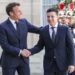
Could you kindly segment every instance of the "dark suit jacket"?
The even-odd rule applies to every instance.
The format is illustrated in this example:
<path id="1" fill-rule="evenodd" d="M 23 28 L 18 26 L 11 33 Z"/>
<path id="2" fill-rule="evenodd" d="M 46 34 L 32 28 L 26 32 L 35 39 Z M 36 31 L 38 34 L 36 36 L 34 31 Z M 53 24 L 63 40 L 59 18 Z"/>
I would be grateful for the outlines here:
<path id="1" fill-rule="evenodd" d="M 19 56 L 20 49 L 26 49 L 27 47 L 27 36 L 28 32 L 36 33 L 40 33 L 39 32 L 40 29 L 32 25 L 25 19 L 23 19 L 19 20 L 19 24 L 20 28 L 19 26 L 20 30 L 20 34 L 19 32 L 20 35 L 18 36 L 16 31 L 12 24 L 9 20 L 8 18 L 7 20 L 0 25 L 0 44 L 3 50 L 2 56 L 1 59 L 1 65 L 4 67 L 14 67 L 18 65 L 19 61 L 19 60 L 21 57 L 24 61 L 24 62 L 28 64 L 29 62 L 28 58 L 23 58 L 21 55 L 19 58 L 18 54 Z"/>
<path id="2" fill-rule="evenodd" d="M 41 51 L 41 48 L 42 50 L 45 45 L 45 49 L 44 64 L 44 71 L 48 70 L 47 73 L 49 70 L 49 66 L 51 63 L 55 55 L 56 59 L 56 61 L 58 66 L 60 70 L 66 70 L 69 65 L 74 65 L 74 48 L 73 41 L 71 36 L 71 32 L 70 34 L 68 27 L 64 26 L 58 25 L 57 32 L 55 39 L 55 41 L 54 43 L 50 37 L 49 32 L 49 26 L 48 25 L 46 26 L 45 27 L 41 29 L 40 34 L 40 38 L 37 44 L 38 45 L 34 45 L 36 46 L 31 49 L 30 50 L 32 54 L 39 53 L 37 52 Z"/>

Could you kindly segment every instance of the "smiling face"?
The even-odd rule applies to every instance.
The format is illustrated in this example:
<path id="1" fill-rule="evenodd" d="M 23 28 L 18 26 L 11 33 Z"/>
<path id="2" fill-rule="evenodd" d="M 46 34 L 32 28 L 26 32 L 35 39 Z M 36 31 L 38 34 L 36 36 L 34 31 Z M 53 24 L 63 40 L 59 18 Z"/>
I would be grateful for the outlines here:
<path id="1" fill-rule="evenodd" d="M 55 25 L 58 21 L 58 17 L 56 12 L 52 11 L 50 12 L 48 12 L 47 15 L 47 19 L 48 23 L 52 26 L 56 26 Z"/>

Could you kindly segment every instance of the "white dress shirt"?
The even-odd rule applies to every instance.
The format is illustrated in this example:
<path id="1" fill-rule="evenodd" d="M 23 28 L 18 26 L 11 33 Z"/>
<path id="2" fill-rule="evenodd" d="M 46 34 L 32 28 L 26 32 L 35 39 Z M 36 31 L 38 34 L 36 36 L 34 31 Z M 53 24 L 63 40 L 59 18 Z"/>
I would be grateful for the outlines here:
<path id="1" fill-rule="evenodd" d="M 53 30 L 52 31 L 52 27 L 49 23 L 49 33 L 51 38 L 52 38 L 52 34 Z M 58 24 L 57 22 L 54 27 L 55 35 L 57 34 L 57 30 Z"/>
<path id="2" fill-rule="evenodd" d="M 10 18 L 9 19 L 15 29 L 17 29 L 16 25 L 15 20 L 14 20 Z"/>

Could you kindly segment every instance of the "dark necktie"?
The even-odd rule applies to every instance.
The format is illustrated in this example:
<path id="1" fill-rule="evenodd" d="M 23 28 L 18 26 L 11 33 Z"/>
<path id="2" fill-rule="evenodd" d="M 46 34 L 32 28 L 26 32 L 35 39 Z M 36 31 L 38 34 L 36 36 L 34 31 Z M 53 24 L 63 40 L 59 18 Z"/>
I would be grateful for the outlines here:
<path id="1" fill-rule="evenodd" d="M 20 36 L 20 31 L 19 22 L 15 22 L 16 26 L 16 29 L 18 37 Z"/>
<path id="2" fill-rule="evenodd" d="M 56 27 L 52 27 L 52 40 L 54 43 L 55 39 L 55 32 L 54 28 Z"/>

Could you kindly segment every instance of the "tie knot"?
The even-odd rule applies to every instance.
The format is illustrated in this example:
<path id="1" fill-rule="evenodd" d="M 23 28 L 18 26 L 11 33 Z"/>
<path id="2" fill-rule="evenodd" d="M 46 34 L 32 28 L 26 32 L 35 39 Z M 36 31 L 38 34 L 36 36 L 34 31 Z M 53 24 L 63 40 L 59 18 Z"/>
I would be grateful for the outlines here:
<path id="1" fill-rule="evenodd" d="M 15 24 L 18 25 L 18 23 L 19 22 L 15 21 Z"/>
<path id="2" fill-rule="evenodd" d="M 55 27 L 51 27 L 51 28 L 53 31 Z"/>

